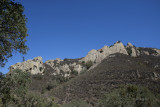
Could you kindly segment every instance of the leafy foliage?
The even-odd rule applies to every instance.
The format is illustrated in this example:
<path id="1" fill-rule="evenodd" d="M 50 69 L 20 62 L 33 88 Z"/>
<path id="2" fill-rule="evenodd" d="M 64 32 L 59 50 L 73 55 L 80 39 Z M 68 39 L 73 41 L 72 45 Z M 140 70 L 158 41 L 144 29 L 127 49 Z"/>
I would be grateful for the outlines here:
<path id="1" fill-rule="evenodd" d="M 0 107 L 3 107 L 3 103 L 1 97 L 0 100 Z"/>
<path id="2" fill-rule="evenodd" d="M 87 61 L 86 64 L 87 69 L 89 69 L 93 64 L 93 62 L 91 61 Z"/>
<path id="3" fill-rule="evenodd" d="M 31 92 L 30 92 L 26 95 L 25 100 L 24 104 L 25 106 L 26 107 L 58 107 L 60 106 L 56 104 L 52 101 L 49 101 L 45 98 L 39 94 Z"/>
<path id="4" fill-rule="evenodd" d="M 22 104 L 20 103 L 24 101 L 21 100 L 23 100 L 27 92 L 28 86 L 30 82 L 30 77 L 28 73 L 24 72 L 23 72 L 20 70 L 16 69 L 16 70 L 8 74 L 4 77 L 3 78 L 1 81 L 1 88 L 0 86 L 1 96 L 0 96 L 2 99 L 2 101 L 4 105 L 9 105 Z"/>
<path id="5" fill-rule="evenodd" d="M 87 104 L 88 103 L 82 100 L 72 100 L 72 101 L 66 104 L 65 103 L 63 107 L 89 107 L 89 105 Z"/>
<path id="6" fill-rule="evenodd" d="M 56 74 L 53 78 L 53 80 L 56 80 L 58 84 L 61 84 L 68 81 L 69 79 L 68 78 L 63 76 L 64 75 L 59 74 L 57 76 Z"/>
<path id="7" fill-rule="evenodd" d="M 146 48 L 140 47 L 136 50 L 140 50 L 139 51 L 141 55 L 146 54 L 143 52 L 148 52 L 151 56 L 153 53 L 153 55 L 158 53 L 153 49 L 151 48 Z"/>
<path id="8" fill-rule="evenodd" d="M 29 87 L 30 79 L 30 74 L 27 73 L 17 69 L 16 70 L 6 75 L 6 76 L 2 74 L 0 76 L 0 87 L 1 85 L 0 90 L 1 93 L 0 98 L 0 105 L 3 105 L 7 107 L 60 107 L 57 104 L 50 100 L 50 101 L 40 94 L 39 93 L 35 93 L 28 91 Z"/>
<path id="9" fill-rule="evenodd" d="M 19 3 L 17 3 L 13 0 L 0 0 L 0 53 L 1 51 L 0 58 L 0 65 L 3 66 L 4 66 L 7 61 L 8 58 L 12 56 L 12 54 L 14 51 L 18 51 L 20 53 L 25 54 L 28 49 L 26 45 L 25 45 L 27 34 L 26 22 L 26 18 L 23 12 L 24 12 L 24 7 Z"/>
<path id="10" fill-rule="evenodd" d="M 158 98 L 150 91 L 146 88 L 144 87 L 140 87 L 133 85 L 128 85 L 126 86 L 122 86 L 119 88 L 110 93 L 106 93 L 103 99 L 98 103 L 97 107 L 113 107 L 117 106 L 124 107 L 145 107 L 160 106 L 158 100 L 160 100 L 160 99 L 156 99 Z"/>
<path id="11" fill-rule="evenodd" d="M 69 79 L 76 78 L 74 77 L 78 76 L 78 71 L 74 70 L 70 72 L 70 76 Z"/>
<path id="12" fill-rule="evenodd" d="M 130 55 L 131 57 L 132 51 L 131 47 L 128 47 L 127 49 L 126 47 L 128 55 Z"/>

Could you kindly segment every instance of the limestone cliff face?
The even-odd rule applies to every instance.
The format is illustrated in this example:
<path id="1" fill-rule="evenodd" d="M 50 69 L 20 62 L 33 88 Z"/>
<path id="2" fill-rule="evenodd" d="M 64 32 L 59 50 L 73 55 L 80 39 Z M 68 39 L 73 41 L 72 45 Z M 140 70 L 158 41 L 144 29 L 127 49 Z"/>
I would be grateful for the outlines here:
<path id="1" fill-rule="evenodd" d="M 94 50 L 94 49 L 89 52 L 86 57 L 85 57 L 81 60 L 86 62 L 88 61 L 91 61 L 95 63 L 99 63 L 100 62 L 105 58 L 110 55 L 116 53 L 120 53 L 128 55 L 127 51 L 123 44 L 120 42 L 116 42 L 113 46 L 107 47 L 109 46 L 104 46 L 103 48 L 98 50 Z"/>
<path id="2" fill-rule="evenodd" d="M 24 71 L 29 72 L 32 74 L 34 74 L 43 73 L 44 69 L 42 57 L 39 56 L 39 57 L 34 58 L 33 60 L 29 60 L 22 62 L 17 63 L 14 65 L 10 66 L 10 70 L 11 72 L 15 69 L 20 69 Z"/>

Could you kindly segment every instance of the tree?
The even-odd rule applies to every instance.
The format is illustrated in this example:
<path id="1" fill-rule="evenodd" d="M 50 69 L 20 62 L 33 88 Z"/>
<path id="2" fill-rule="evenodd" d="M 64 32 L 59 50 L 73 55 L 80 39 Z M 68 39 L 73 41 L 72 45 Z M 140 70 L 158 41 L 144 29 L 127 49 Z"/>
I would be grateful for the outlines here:
<path id="1" fill-rule="evenodd" d="M 49 99 L 45 99 L 47 98 L 41 95 L 41 94 L 30 91 L 29 88 L 31 80 L 31 75 L 27 72 L 22 71 L 18 69 L 17 69 L 13 71 L 5 75 L 4 76 L 1 72 L 0 75 L 0 107 L 33 107 L 59 107 L 55 102 Z"/>
<path id="2" fill-rule="evenodd" d="M 0 66 L 2 66 L 3 67 L 8 60 L 7 59 L 13 56 L 13 52 L 18 52 L 24 54 L 27 52 L 28 48 L 25 44 L 27 35 L 26 21 L 26 17 L 24 13 L 24 7 L 19 3 L 15 2 L 15 0 L 0 0 L 0 54 Z"/>
<path id="3" fill-rule="evenodd" d="M 2 99 L 3 104 L 6 106 L 18 104 L 20 104 L 25 101 L 22 100 L 25 99 L 25 96 L 27 92 L 30 81 L 30 77 L 29 73 L 21 71 L 17 69 L 12 72 L 11 72 L 4 77 L 2 74 L 0 77 L 1 81 L 0 88 L 0 92 L 1 92 L 0 96 Z"/>

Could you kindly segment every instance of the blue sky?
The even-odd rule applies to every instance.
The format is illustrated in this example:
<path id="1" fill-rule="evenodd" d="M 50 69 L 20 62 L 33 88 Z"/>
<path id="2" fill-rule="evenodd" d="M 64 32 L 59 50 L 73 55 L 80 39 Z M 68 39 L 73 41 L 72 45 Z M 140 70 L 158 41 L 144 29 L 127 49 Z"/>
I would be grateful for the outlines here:
<path id="1" fill-rule="evenodd" d="M 128 41 L 136 46 L 141 47 L 149 47 L 160 48 L 160 0 L 15 0 L 21 2 L 25 9 L 25 13 L 28 20 L 27 25 L 28 31 L 27 44 L 30 49 L 26 55 L 21 55 L 15 52 L 13 57 L 9 59 L 9 61 L 4 68 L 1 68 L 0 70 L 4 73 L 8 72 L 8 67 L 18 62 L 22 62 L 22 56 L 24 56 L 26 60 L 28 59 L 32 59 L 37 56 L 42 56 L 44 61 L 51 59 L 60 58 L 62 59 L 67 58 L 76 58 L 83 57 L 92 49 L 98 49 L 106 45 L 111 45 L 118 40 L 122 41 L 126 45 Z"/>

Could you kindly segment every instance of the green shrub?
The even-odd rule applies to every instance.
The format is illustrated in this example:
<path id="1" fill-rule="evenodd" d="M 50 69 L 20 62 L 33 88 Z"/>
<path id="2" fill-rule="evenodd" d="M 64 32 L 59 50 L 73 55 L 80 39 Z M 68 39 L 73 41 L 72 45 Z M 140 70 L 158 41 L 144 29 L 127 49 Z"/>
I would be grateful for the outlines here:
<path id="1" fill-rule="evenodd" d="M 0 100 L 0 107 L 3 107 L 3 103 L 1 97 Z"/>
<path id="2" fill-rule="evenodd" d="M 131 47 L 127 47 L 129 48 L 126 48 L 128 55 L 130 55 L 131 57 L 132 51 Z"/>
<path id="3" fill-rule="evenodd" d="M 91 61 L 87 61 L 86 64 L 86 68 L 89 69 L 93 64 L 93 62 Z"/>
<path id="4" fill-rule="evenodd" d="M 84 74 L 87 70 L 84 70 L 80 72 L 80 75 Z"/>
<path id="5" fill-rule="evenodd" d="M 46 88 L 48 91 L 49 91 L 54 88 L 54 84 L 48 84 Z"/>
<path id="6" fill-rule="evenodd" d="M 68 103 L 63 105 L 63 107 L 89 107 L 88 103 L 82 100 L 72 100 L 72 101 Z"/>
<path id="7" fill-rule="evenodd" d="M 36 75 L 32 75 L 32 79 L 33 78 L 37 80 L 42 80 L 43 76 L 42 74 L 34 74 Z"/>
<path id="8" fill-rule="evenodd" d="M 119 41 L 118 39 L 117 43 L 121 43 L 120 39 Z"/>
<path id="9" fill-rule="evenodd" d="M 26 106 L 23 107 L 61 107 L 52 101 L 49 101 L 48 99 L 41 95 L 37 93 L 36 93 L 31 92 L 27 94 L 25 98 L 25 102 L 22 104 Z"/>
<path id="10" fill-rule="evenodd" d="M 7 74 L 1 81 L 2 82 L 1 85 L 0 89 L 2 101 L 4 106 L 10 107 L 10 106 L 14 105 L 18 105 L 22 103 L 24 98 L 25 98 L 25 96 L 27 92 L 30 81 L 30 76 L 27 72 L 23 72 L 22 70 L 17 69 Z"/>
<path id="11" fill-rule="evenodd" d="M 68 78 L 63 76 L 64 75 L 59 74 L 57 75 L 55 75 L 53 79 L 56 80 L 57 83 L 60 84 L 68 81 L 69 79 Z"/>
<path id="12" fill-rule="evenodd" d="M 64 61 L 68 61 L 67 57 L 66 59 L 65 57 Z"/>
<path id="13" fill-rule="evenodd" d="M 78 71 L 73 70 L 73 72 L 72 70 L 70 74 L 76 76 L 78 75 Z"/>
<path id="14" fill-rule="evenodd" d="M 69 66 L 69 68 L 72 72 L 74 69 L 74 67 L 73 66 Z"/>
<path id="15" fill-rule="evenodd" d="M 99 101 L 99 104 L 98 102 L 97 107 L 156 107 L 160 106 L 160 102 L 159 104 L 160 99 L 157 99 L 153 93 L 146 88 L 142 87 L 140 87 L 133 85 L 126 85 L 128 86 L 123 86 L 117 89 L 116 89 L 110 93 L 106 93 L 103 99 Z"/>

